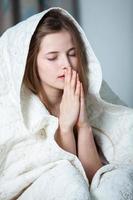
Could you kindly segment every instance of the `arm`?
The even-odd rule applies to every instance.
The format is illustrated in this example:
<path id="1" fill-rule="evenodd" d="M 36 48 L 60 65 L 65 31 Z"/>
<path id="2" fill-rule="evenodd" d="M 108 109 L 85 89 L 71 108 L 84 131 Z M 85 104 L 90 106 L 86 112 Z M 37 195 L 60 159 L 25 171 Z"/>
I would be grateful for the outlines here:
<path id="1" fill-rule="evenodd" d="M 64 130 L 63 131 L 60 127 L 60 125 L 57 130 L 55 135 L 55 139 L 59 146 L 65 150 L 76 155 L 76 145 L 74 136 L 73 131 L 72 129 Z"/>
<path id="2" fill-rule="evenodd" d="M 92 130 L 90 126 L 85 126 L 78 129 L 78 156 L 84 168 L 89 181 L 91 182 L 92 179 L 97 170 L 101 167 L 102 167 L 102 162 L 101 164 L 100 158 L 97 151 L 93 136 Z"/>

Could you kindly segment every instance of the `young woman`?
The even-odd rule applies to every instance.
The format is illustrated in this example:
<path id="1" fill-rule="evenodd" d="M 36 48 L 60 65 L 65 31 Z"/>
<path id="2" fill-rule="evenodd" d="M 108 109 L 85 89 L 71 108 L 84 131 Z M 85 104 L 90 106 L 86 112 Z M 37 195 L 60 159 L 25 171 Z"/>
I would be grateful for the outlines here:
<path id="1" fill-rule="evenodd" d="M 52 10 L 47 13 L 38 26 L 31 40 L 30 46 L 24 78 L 25 85 L 32 91 L 37 94 L 42 102 L 48 109 L 51 115 L 58 117 L 59 121 L 59 126 L 55 136 L 57 142 L 61 148 L 78 156 L 84 168 L 89 181 L 91 181 L 95 173 L 102 165 L 99 155 L 97 151 L 91 127 L 88 120 L 86 105 L 86 100 L 88 89 L 88 78 L 86 74 L 88 70 L 87 67 L 88 62 L 86 53 L 85 46 L 78 30 L 69 18 L 63 15 L 62 15 L 60 11 Z"/>

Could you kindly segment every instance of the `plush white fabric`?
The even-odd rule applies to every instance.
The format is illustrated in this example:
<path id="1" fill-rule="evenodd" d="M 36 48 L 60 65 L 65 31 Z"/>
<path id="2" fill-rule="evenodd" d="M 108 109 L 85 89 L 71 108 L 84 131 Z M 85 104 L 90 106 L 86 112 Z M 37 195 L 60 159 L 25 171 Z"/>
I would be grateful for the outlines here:
<path id="1" fill-rule="evenodd" d="M 88 117 L 93 128 L 94 135 L 106 158 L 109 163 L 98 170 L 93 179 L 90 186 L 82 165 L 78 157 L 60 148 L 54 139 L 54 135 L 58 126 L 58 119 L 50 114 L 40 101 L 38 97 L 34 95 L 26 88 L 22 85 L 22 81 L 30 40 L 35 29 L 40 20 L 49 9 L 41 13 L 37 14 L 9 29 L 4 33 L 0 39 L 0 129 L 0 200 L 10 200 L 14 198 L 22 200 L 31 200 L 35 199 L 40 200 L 75 200 L 88 200 L 92 199 L 97 200 L 116 200 L 133 199 L 133 147 L 133 110 L 129 108 L 108 103 L 101 99 L 99 93 L 102 81 L 102 76 L 100 64 L 95 56 L 87 39 L 82 29 L 69 13 L 59 7 L 55 9 L 61 9 L 64 14 L 71 18 L 81 33 L 86 46 L 89 60 L 89 89 L 87 109 L 88 113 Z"/>
<path id="2" fill-rule="evenodd" d="M 121 100 L 119 96 L 114 93 L 108 84 L 104 79 L 102 82 L 102 84 L 100 90 L 100 94 L 101 98 L 110 103 L 118 105 L 122 105 L 127 106 L 127 104 L 123 101 Z"/>

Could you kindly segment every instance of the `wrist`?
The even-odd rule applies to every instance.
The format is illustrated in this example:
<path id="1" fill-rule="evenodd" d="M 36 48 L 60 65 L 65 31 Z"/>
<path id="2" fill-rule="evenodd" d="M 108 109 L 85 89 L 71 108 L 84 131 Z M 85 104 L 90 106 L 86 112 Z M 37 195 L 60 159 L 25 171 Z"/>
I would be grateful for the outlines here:
<path id="1" fill-rule="evenodd" d="M 88 135 L 90 137 L 93 133 L 92 134 L 92 130 L 91 126 L 83 126 L 85 127 L 80 127 L 78 130 L 78 137 L 81 141 L 81 138 L 86 138 L 87 137 L 88 139 Z"/>
<path id="2" fill-rule="evenodd" d="M 87 128 L 91 129 L 91 127 L 89 123 L 90 122 L 85 122 L 81 124 L 78 124 L 77 127 L 78 131 L 79 129 L 83 129 Z"/>
<path id="3" fill-rule="evenodd" d="M 66 127 L 60 126 L 59 128 L 61 133 L 68 134 L 69 133 L 73 133 L 73 128 L 71 127 Z"/>

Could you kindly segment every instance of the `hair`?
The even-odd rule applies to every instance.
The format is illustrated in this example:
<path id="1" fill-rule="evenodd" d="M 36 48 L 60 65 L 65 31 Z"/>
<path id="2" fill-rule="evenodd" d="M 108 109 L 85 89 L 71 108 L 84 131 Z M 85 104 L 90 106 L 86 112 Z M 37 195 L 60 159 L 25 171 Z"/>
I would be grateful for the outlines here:
<path id="1" fill-rule="evenodd" d="M 71 34 L 72 39 L 76 48 L 76 52 L 78 61 L 78 70 L 79 78 L 83 85 L 83 87 L 85 98 L 85 102 L 88 93 L 89 83 L 88 76 L 87 76 L 89 72 L 88 63 L 89 62 L 86 50 L 85 44 L 83 40 L 80 32 L 76 26 L 74 22 L 70 17 L 65 14 L 59 9 L 52 9 L 46 13 L 40 21 L 31 39 L 27 59 L 25 71 L 23 79 L 23 82 L 28 89 L 29 89 L 35 94 L 42 97 L 40 100 L 41 100 L 51 114 L 51 112 L 50 105 L 44 90 L 41 84 L 41 82 L 37 68 L 37 56 L 40 49 L 40 45 L 43 38 L 44 37 L 49 34 L 59 32 L 65 29 L 67 31 Z M 102 130 L 98 129 L 100 132 L 104 132 Z M 98 145 L 96 141 L 96 145 L 99 150 Z M 103 134 L 107 136 L 105 132 Z"/>
<path id="2" fill-rule="evenodd" d="M 81 34 L 78 29 L 75 25 L 72 19 L 64 14 L 63 14 L 61 10 L 57 9 L 53 9 L 49 11 L 48 11 L 40 21 L 31 39 L 27 60 L 23 81 L 27 88 L 29 88 L 32 92 L 40 97 L 39 95 L 43 96 L 41 100 L 51 114 L 50 107 L 47 97 L 43 88 L 42 87 L 40 79 L 37 68 L 37 57 L 42 39 L 44 37 L 49 34 L 59 32 L 65 29 L 67 32 L 68 30 L 71 35 L 72 39 L 76 48 L 78 63 L 78 69 L 77 71 L 79 75 L 79 78 L 83 85 L 83 89 L 86 98 L 88 91 L 88 76 L 87 78 L 88 70 L 88 61 L 87 57 L 86 48 L 81 36 Z"/>

